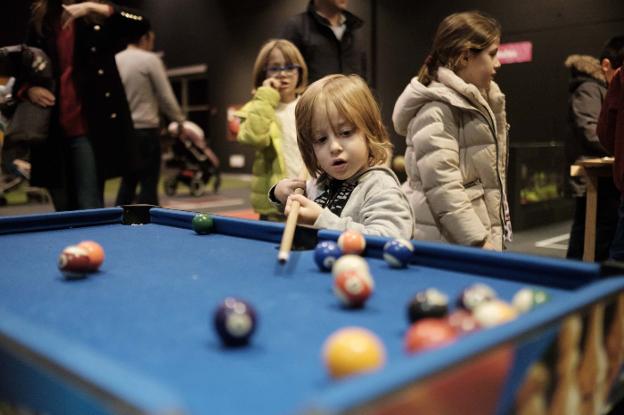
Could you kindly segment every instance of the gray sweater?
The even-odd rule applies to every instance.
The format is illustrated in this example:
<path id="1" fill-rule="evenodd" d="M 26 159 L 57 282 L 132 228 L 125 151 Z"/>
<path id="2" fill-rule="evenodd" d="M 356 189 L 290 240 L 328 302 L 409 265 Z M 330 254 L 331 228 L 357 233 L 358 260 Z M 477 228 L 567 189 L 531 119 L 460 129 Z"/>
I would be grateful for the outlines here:
<path id="1" fill-rule="evenodd" d="M 386 167 L 376 166 L 348 180 L 358 182 L 339 216 L 331 212 L 328 208 L 324 208 L 313 227 L 343 231 L 350 228 L 367 235 L 411 239 L 413 234 L 414 222 L 409 202 L 402 190 L 399 181 L 394 173 Z M 306 187 L 306 196 L 313 201 L 324 189 L 318 186 L 316 180 L 308 180 Z M 283 210 L 284 206 L 275 200 L 271 199 L 276 206 Z"/>
<path id="2" fill-rule="evenodd" d="M 153 128 L 159 128 L 159 115 L 160 111 L 171 121 L 182 122 L 185 118 L 177 102 L 166 74 L 164 66 L 160 58 L 154 53 L 131 46 L 116 55 L 116 60 L 118 68 L 124 87 L 130 108 L 134 127 L 138 129 Z"/>

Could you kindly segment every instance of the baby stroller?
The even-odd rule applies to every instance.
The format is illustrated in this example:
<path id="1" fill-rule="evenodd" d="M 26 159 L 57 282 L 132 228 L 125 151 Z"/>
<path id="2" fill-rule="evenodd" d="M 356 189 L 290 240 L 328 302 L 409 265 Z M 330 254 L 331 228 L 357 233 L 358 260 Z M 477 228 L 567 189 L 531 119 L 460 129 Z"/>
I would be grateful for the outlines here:
<path id="1" fill-rule="evenodd" d="M 165 195 L 172 196 L 176 195 L 178 183 L 182 183 L 189 187 L 191 195 L 198 197 L 204 194 L 205 187 L 212 178 L 214 193 L 218 192 L 221 182 L 219 167 L 219 160 L 211 149 L 206 145 L 203 130 L 196 124 L 186 120 L 183 124 L 183 133 L 176 138 L 172 147 L 173 157 L 166 162 L 167 167 L 174 169 L 175 173 L 164 181 Z M 169 125 L 168 129 L 171 136 L 177 136 L 178 124 L 174 122 Z"/>

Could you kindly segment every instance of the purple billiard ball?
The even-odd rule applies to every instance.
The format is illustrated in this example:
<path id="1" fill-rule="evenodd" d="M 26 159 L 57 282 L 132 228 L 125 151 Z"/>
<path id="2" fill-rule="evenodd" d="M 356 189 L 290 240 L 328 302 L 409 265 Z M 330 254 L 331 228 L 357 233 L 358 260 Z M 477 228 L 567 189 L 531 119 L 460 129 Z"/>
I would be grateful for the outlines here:
<path id="1" fill-rule="evenodd" d="M 249 303 L 237 298 L 227 297 L 217 308 L 214 314 L 214 327 L 222 341 L 227 346 L 239 346 L 247 344 L 250 338 L 256 329 L 257 321 L 256 312 Z"/>
<path id="2" fill-rule="evenodd" d="M 331 271 L 333 265 L 336 260 L 342 255 L 342 251 L 336 243 L 332 241 L 320 241 L 316 246 L 314 255 L 314 259 L 317 265 L 321 271 L 327 272 Z"/>

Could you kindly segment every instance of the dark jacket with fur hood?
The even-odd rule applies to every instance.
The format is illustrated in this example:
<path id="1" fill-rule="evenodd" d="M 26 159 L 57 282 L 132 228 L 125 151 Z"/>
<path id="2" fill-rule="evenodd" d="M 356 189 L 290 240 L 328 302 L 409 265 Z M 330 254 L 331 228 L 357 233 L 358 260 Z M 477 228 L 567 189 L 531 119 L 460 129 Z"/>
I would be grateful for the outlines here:
<path id="1" fill-rule="evenodd" d="M 569 132 L 566 141 L 566 152 L 568 163 L 572 164 L 579 159 L 601 157 L 606 156 L 607 154 L 596 133 L 596 129 L 602 104 L 606 94 L 606 83 L 598 59 L 587 55 L 570 55 L 565 62 L 565 66 L 570 69 L 571 73 L 569 88 L 570 95 L 568 103 L 568 118 Z M 572 193 L 576 196 L 583 196 L 585 192 L 584 183 L 574 178 L 570 181 Z"/>

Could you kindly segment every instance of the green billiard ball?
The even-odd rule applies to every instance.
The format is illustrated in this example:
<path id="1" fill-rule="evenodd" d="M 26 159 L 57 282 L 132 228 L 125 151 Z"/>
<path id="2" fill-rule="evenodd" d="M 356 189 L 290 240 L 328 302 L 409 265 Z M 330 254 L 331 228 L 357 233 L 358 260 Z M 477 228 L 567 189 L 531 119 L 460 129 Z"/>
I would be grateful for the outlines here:
<path id="1" fill-rule="evenodd" d="M 532 288 L 523 288 L 516 293 L 513 298 L 512 303 L 521 313 L 525 313 L 543 304 L 548 302 L 551 298 L 549 294 L 543 290 Z"/>
<path id="2" fill-rule="evenodd" d="M 208 234 L 212 232 L 214 226 L 214 222 L 212 216 L 208 214 L 198 214 L 194 216 L 192 222 L 192 226 L 194 231 L 199 234 Z"/>

